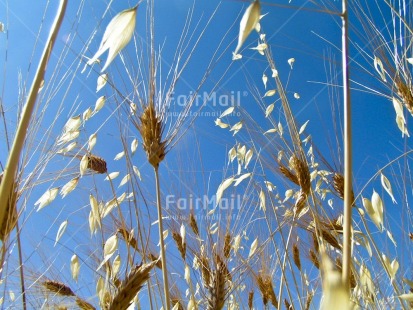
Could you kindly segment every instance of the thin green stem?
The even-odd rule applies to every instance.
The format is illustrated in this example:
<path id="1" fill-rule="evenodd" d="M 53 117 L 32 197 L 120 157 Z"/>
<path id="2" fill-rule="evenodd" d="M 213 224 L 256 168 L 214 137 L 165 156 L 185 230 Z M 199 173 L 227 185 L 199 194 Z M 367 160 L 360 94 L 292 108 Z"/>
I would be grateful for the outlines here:
<path id="1" fill-rule="evenodd" d="M 168 277 L 166 261 L 166 254 L 163 236 L 163 224 L 162 211 L 160 187 L 159 178 L 158 167 L 155 167 L 154 170 L 155 173 L 156 187 L 157 206 L 158 218 L 159 237 L 160 245 L 160 250 L 162 266 L 163 282 L 164 289 L 165 307 L 166 310 L 171 310 L 170 303 L 170 298 L 168 281 Z"/>
<path id="2" fill-rule="evenodd" d="M 351 240 L 352 218 L 352 137 L 352 130 L 350 89 L 349 84 L 348 46 L 348 23 L 347 0 L 342 0 L 342 62 L 343 84 L 344 121 L 344 214 L 343 237 L 343 264 L 342 277 L 343 283 L 348 293 L 350 292 L 351 253 Z"/>

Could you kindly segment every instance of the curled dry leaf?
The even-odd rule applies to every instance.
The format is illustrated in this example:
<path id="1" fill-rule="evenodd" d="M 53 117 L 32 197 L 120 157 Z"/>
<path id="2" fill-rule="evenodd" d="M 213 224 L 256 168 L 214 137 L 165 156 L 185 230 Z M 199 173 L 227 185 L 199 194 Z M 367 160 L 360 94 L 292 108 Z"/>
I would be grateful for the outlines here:
<path id="1" fill-rule="evenodd" d="M 93 113 L 94 114 L 95 114 L 99 111 L 101 110 L 105 103 L 106 99 L 106 97 L 104 96 L 99 97 L 96 101 L 95 106 Z"/>
<path id="2" fill-rule="evenodd" d="M 265 116 L 267 119 L 269 115 L 270 115 L 274 108 L 274 104 L 275 103 L 271 104 L 266 108 Z"/>
<path id="3" fill-rule="evenodd" d="M 43 208 L 51 203 L 56 197 L 58 192 L 59 192 L 59 188 L 53 188 L 48 190 L 35 202 L 35 206 L 38 205 L 38 207 L 36 211 L 40 211 Z"/>
<path id="4" fill-rule="evenodd" d="M 234 109 L 234 107 L 230 107 L 226 109 L 219 117 L 220 118 L 222 118 L 232 113 L 233 113 Z"/>
<path id="5" fill-rule="evenodd" d="M 383 187 L 389 195 L 391 198 L 393 203 L 397 203 L 397 202 L 394 197 L 392 190 L 392 187 L 390 182 L 386 176 L 382 173 L 381 174 L 381 183 Z"/>
<path id="6" fill-rule="evenodd" d="M 222 197 L 224 192 L 234 181 L 234 177 L 230 177 L 222 182 L 219 186 L 217 190 L 216 197 L 216 205 L 218 205 L 221 200 Z"/>
<path id="7" fill-rule="evenodd" d="M 230 125 L 226 123 L 222 122 L 220 118 L 217 118 L 215 121 L 215 125 L 218 126 L 223 129 L 228 128 Z"/>
<path id="8" fill-rule="evenodd" d="M 113 172 L 109 174 L 105 179 L 106 180 L 112 180 L 119 176 L 119 172 Z"/>
<path id="9" fill-rule="evenodd" d="M 231 127 L 230 131 L 233 131 L 234 132 L 233 135 L 237 134 L 242 127 L 243 125 L 241 121 L 235 124 Z"/>
<path id="10" fill-rule="evenodd" d="M 76 254 L 71 257 L 71 274 L 73 279 L 77 282 L 79 274 L 80 268 L 79 260 Z"/>
<path id="11" fill-rule="evenodd" d="M 258 246 L 258 238 L 257 238 L 252 242 L 249 253 L 248 258 L 252 257 L 256 251 Z"/>
<path id="12" fill-rule="evenodd" d="M 102 74 L 98 77 L 97 81 L 97 85 L 96 92 L 97 92 L 105 86 L 108 80 L 108 75 L 106 74 Z"/>
<path id="13" fill-rule="evenodd" d="M 66 196 L 75 189 L 78 184 L 79 180 L 79 177 L 75 177 L 63 186 L 60 193 L 63 199 Z"/>
<path id="14" fill-rule="evenodd" d="M 123 151 L 119 153 L 115 156 L 114 160 L 116 161 L 124 157 L 125 153 L 124 151 Z"/>
<path id="15" fill-rule="evenodd" d="M 109 50 L 108 56 L 104 66 L 101 71 L 101 72 L 105 71 L 110 64 L 119 52 L 128 44 L 132 37 L 135 27 L 136 22 L 137 6 L 126 10 L 125 10 L 117 14 L 109 23 L 105 30 L 100 46 L 98 50 L 95 54 L 87 63 L 87 65 L 91 65 L 107 50 Z"/>
<path id="16" fill-rule="evenodd" d="M 138 146 L 138 140 L 135 138 L 131 143 L 131 151 L 132 155 L 135 154 L 136 151 Z"/>
<path id="17" fill-rule="evenodd" d="M 63 222 L 62 222 L 60 226 L 59 227 L 58 232 L 57 232 L 55 241 L 54 246 L 56 246 L 58 242 L 66 230 L 68 222 L 67 220 Z"/>
<path id="18" fill-rule="evenodd" d="M 256 0 L 252 3 L 251 3 L 245 12 L 241 20 L 240 25 L 239 35 L 238 39 L 238 43 L 234 53 L 236 55 L 251 32 L 256 26 L 259 21 L 260 17 L 260 4 L 258 0 Z"/>

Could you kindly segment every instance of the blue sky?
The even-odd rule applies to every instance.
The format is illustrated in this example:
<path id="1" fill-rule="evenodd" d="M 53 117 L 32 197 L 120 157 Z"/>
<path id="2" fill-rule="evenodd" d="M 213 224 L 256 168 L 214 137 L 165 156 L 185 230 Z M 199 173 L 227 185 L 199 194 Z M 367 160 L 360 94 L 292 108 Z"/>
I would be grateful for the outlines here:
<path id="1" fill-rule="evenodd" d="M 332 64 L 340 82 L 341 75 L 339 46 L 341 41 L 339 17 L 317 12 L 283 8 L 264 3 L 262 7 L 262 14 L 269 13 L 261 20 L 262 30 L 267 36 L 281 79 L 285 84 L 292 109 L 299 125 L 310 120 L 307 130 L 319 150 L 331 164 L 341 165 L 337 158 L 339 151 L 334 143 L 336 134 L 332 129 L 333 124 L 330 98 L 326 72 Z M 50 120 L 60 113 L 48 144 L 58 136 L 68 117 L 82 113 L 89 106 L 93 106 L 97 98 L 104 94 L 109 98 L 99 117 L 92 118 L 82 135 L 83 142 L 98 128 L 99 142 L 95 149 L 98 155 L 109 159 L 109 172 L 122 169 L 124 163 L 111 161 L 122 148 L 117 121 L 122 115 L 109 116 L 116 110 L 116 99 L 109 87 L 96 94 L 97 67 L 80 74 L 86 56 L 91 57 L 98 47 L 106 25 L 115 14 L 134 5 L 133 1 L 114 1 L 103 19 L 108 1 L 85 2 L 81 17 L 77 16 L 78 3 L 71 1 L 46 74 L 50 80 L 54 68 L 59 68 L 59 74 L 68 74 L 62 88 L 54 95 L 35 141 L 42 141 L 42 133 L 46 132 Z M 198 1 L 195 6 L 191 29 L 200 21 L 203 26 L 219 3 L 219 8 L 198 46 L 176 89 L 176 98 L 187 95 L 197 87 L 200 79 L 221 38 L 230 30 L 219 52 L 224 54 L 199 93 L 208 94 L 229 67 L 214 91 L 215 98 L 225 98 L 230 94 L 241 99 L 239 103 L 263 129 L 268 130 L 271 125 L 254 98 L 254 92 L 263 95 L 266 91 L 261 80 L 263 73 L 270 77 L 271 72 L 264 58 L 251 48 L 257 45 L 259 35 L 253 31 L 241 50 L 243 58 L 233 63 L 231 52 L 235 49 L 240 15 L 246 7 L 246 1 Z M 44 1 L 29 5 L 24 1 L 0 1 L 0 22 L 5 23 L 7 33 L 0 33 L 0 95 L 6 107 L 7 124 L 11 133 L 16 123 L 18 88 L 18 71 L 22 73 L 24 81 L 29 85 L 56 9 L 56 3 Z M 230 132 L 214 125 L 215 118 L 229 106 L 225 104 L 214 104 L 209 102 L 203 110 L 216 116 L 201 115 L 172 151 L 168 161 L 160 167 L 171 176 L 169 180 L 180 180 L 181 176 L 173 170 L 191 169 L 194 188 L 186 186 L 177 190 L 188 191 L 206 188 L 213 194 L 222 180 L 233 173 L 230 168 L 226 173 L 227 152 L 236 142 L 249 143 L 252 138 L 244 130 L 235 136 Z M 361 186 L 382 166 L 409 148 L 411 142 L 402 138 L 395 122 L 395 114 L 390 100 L 355 90 L 352 94 L 353 114 L 355 188 Z M 55 213 L 32 213 L 24 228 L 41 236 L 51 230 L 48 241 L 52 246 L 55 232 L 61 221 L 68 218 L 76 224 L 67 233 L 75 239 L 66 241 L 62 247 L 70 248 L 79 237 L 75 234 L 86 226 L 76 216 L 87 216 L 87 201 L 90 183 L 80 184 L 84 195 L 53 203 Z M 156 46 L 162 46 L 162 66 L 166 73 L 173 59 L 174 50 L 181 35 L 186 16 L 191 2 L 182 0 L 157 2 L 155 14 L 156 26 Z M 146 5 L 144 2 L 138 10 L 136 35 L 141 41 L 140 47 L 145 48 L 147 37 L 145 31 Z M 146 163 L 141 146 L 133 161 L 141 171 L 143 178 L 149 178 L 152 172 Z M 30 196 L 29 208 L 51 184 L 43 182 Z M 367 74 L 351 67 L 352 79 L 356 81 L 370 80 Z M 137 53 L 132 42 L 123 52 L 129 62 Z M 60 68 L 56 64 L 66 44 L 74 39 Z M 114 72 L 123 70 L 121 60 L 118 56 L 108 69 Z M 126 131 L 127 143 L 138 136 L 137 130 Z M 1 144 L 0 159 L 3 166 L 6 161 L 5 145 Z M 128 84 L 118 76 L 119 88 L 128 92 Z M 356 49 L 352 46 L 351 53 L 355 60 L 364 62 Z M 273 112 L 274 119 L 281 118 L 279 101 Z M 376 181 L 366 192 L 369 197 L 372 187 L 381 192 L 380 184 Z M 228 120 L 232 126 L 241 118 L 232 115 Z M 273 98 L 263 98 L 265 105 L 275 102 Z M 94 32 L 93 39 L 85 52 L 84 47 Z M 175 187 L 166 181 L 163 185 L 166 190 Z M 26 242 L 32 245 L 38 244 L 37 237 Z M 289 58 L 296 59 L 292 69 L 288 63 Z M 338 123 L 342 115 L 336 111 L 334 117 Z M 58 159 L 50 169 L 58 169 Z M 267 89 L 274 88 L 274 83 L 269 82 Z M 293 93 L 300 93 L 300 99 L 295 99 Z M 92 180 L 91 184 L 100 184 L 101 180 Z M 355 21 L 351 26 L 357 28 L 361 26 Z M 303 8 L 314 8 L 307 2 Z M 102 120 L 109 120 L 101 129 Z M 352 42 L 358 42 L 360 38 L 354 37 Z M 56 86 L 60 78 L 53 78 Z M 369 62 L 368 67 L 374 71 L 373 65 Z M 1 129 L 1 140 L 6 135 Z M 277 1 L 278 5 L 288 1 Z M 39 34 L 39 42 L 34 45 Z M 56 181 L 55 186 L 63 185 Z M 399 217 L 396 209 L 394 216 Z M 332 4 L 340 7 L 336 1 Z M 73 73 L 73 82 L 69 82 Z M 386 204 L 391 205 L 386 197 Z"/>

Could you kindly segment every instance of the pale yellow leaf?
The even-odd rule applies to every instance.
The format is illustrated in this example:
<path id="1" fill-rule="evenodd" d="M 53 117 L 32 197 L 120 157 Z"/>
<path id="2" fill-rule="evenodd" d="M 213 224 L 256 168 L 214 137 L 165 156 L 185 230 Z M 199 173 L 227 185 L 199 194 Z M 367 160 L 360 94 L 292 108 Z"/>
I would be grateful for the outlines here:
<path id="1" fill-rule="evenodd" d="M 293 69 L 293 65 L 295 61 L 295 58 L 291 58 L 289 59 L 288 60 L 288 64 L 289 64 L 291 69 Z"/>
<path id="2" fill-rule="evenodd" d="M 115 161 L 119 160 L 124 157 L 125 153 L 123 150 L 122 152 L 118 153 L 115 157 L 114 159 Z"/>
<path id="3" fill-rule="evenodd" d="M 38 205 L 38 207 L 36 211 L 38 211 L 40 210 L 51 203 L 56 197 L 59 191 L 59 188 L 51 188 L 53 189 L 49 189 L 35 202 L 35 206 Z"/>
<path id="4" fill-rule="evenodd" d="M 57 232 L 55 241 L 54 246 L 56 246 L 58 242 L 64 233 L 67 227 L 68 222 L 67 220 L 63 222 L 62 222 L 60 226 L 59 227 L 58 232 Z"/>
<path id="5" fill-rule="evenodd" d="M 88 150 L 90 153 L 96 144 L 97 140 L 97 135 L 95 132 L 94 134 L 90 135 L 88 142 Z"/>
<path id="6" fill-rule="evenodd" d="M 246 10 L 242 18 L 240 23 L 240 27 L 238 39 L 238 43 L 236 48 L 234 54 L 238 54 L 238 52 L 242 46 L 248 36 L 251 32 L 256 26 L 259 21 L 260 15 L 260 4 L 258 0 L 257 0 L 252 3 L 249 6 Z"/>
<path id="7" fill-rule="evenodd" d="M 242 55 L 240 54 L 235 54 L 233 51 L 232 55 L 233 53 L 232 60 L 236 61 L 234 60 L 237 60 L 242 59 Z"/>
<path id="8" fill-rule="evenodd" d="M 113 172 L 109 174 L 105 179 L 106 180 L 112 180 L 119 176 L 119 172 Z"/>
<path id="9" fill-rule="evenodd" d="M 91 65 L 107 50 L 109 50 L 108 56 L 105 64 L 101 72 L 105 71 L 110 64 L 119 52 L 128 44 L 132 37 L 135 28 L 136 20 L 137 6 L 126 10 L 119 13 L 110 21 L 105 30 L 100 46 L 98 50 L 95 54 L 86 64 Z"/>
<path id="10" fill-rule="evenodd" d="M 232 112 L 233 114 L 234 108 L 233 106 L 228 108 L 218 117 L 221 118 L 222 118 L 226 116 L 231 114 Z"/>
<path id="11" fill-rule="evenodd" d="M 275 95 L 276 91 L 275 89 L 271 89 L 273 90 L 268 90 L 264 95 L 264 97 L 268 97 L 273 96 Z"/>
<path id="12" fill-rule="evenodd" d="M 75 177 L 63 186 L 60 192 L 60 194 L 62 197 L 63 198 L 66 196 L 75 189 L 78 184 L 79 180 L 79 177 Z"/>
<path id="13" fill-rule="evenodd" d="M 380 58 L 379 58 L 375 56 L 374 59 L 374 66 L 376 70 L 379 74 L 383 82 L 387 82 L 386 77 L 386 73 L 384 69 L 383 64 Z"/>
<path id="14" fill-rule="evenodd" d="M 235 187 L 239 185 L 243 180 L 251 176 L 252 173 L 245 173 L 235 180 L 235 182 L 233 186 Z"/>
<path id="15" fill-rule="evenodd" d="M 299 134 L 301 135 L 303 133 L 307 126 L 309 122 L 309 120 L 308 120 L 300 127 Z"/>
<path id="16" fill-rule="evenodd" d="M 252 243 L 250 249 L 248 257 L 249 258 L 254 255 L 255 251 L 256 252 L 258 245 L 258 238 L 256 238 Z"/>
<path id="17" fill-rule="evenodd" d="M 136 151 L 138 146 L 138 140 L 135 138 L 131 143 L 131 151 L 132 155 L 135 154 Z"/>
<path id="18" fill-rule="evenodd" d="M 79 260 L 77 256 L 77 255 L 74 254 L 71 258 L 71 274 L 73 279 L 74 279 L 77 283 L 79 274 L 80 268 Z"/>
<path id="19" fill-rule="evenodd" d="M 74 149 L 77 145 L 77 142 L 73 142 L 71 143 L 65 147 L 57 151 L 58 154 L 65 154 L 69 152 Z"/>
<path id="20" fill-rule="evenodd" d="M 241 120 L 240 122 L 239 122 L 235 124 L 231 127 L 230 131 L 233 131 L 234 132 L 233 135 L 237 134 L 242 127 L 243 125 Z"/>
<path id="21" fill-rule="evenodd" d="M 68 120 L 65 125 L 63 129 L 63 132 L 67 132 L 76 131 L 80 128 L 81 124 L 82 124 L 81 117 L 80 115 L 73 117 Z"/>
<path id="22" fill-rule="evenodd" d="M 384 188 L 391 198 L 393 203 L 397 203 L 392 192 L 392 187 L 390 182 L 386 176 L 382 173 L 381 174 L 381 183 L 383 187 Z"/>
<path id="23" fill-rule="evenodd" d="M 90 107 L 84 111 L 82 115 L 83 121 L 85 121 L 89 120 L 92 115 L 92 110 Z"/>
<path id="24" fill-rule="evenodd" d="M 130 174 L 126 174 L 122 179 L 118 187 L 120 187 L 126 184 L 130 179 Z"/>
<path id="25" fill-rule="evenodd" d="M 244 168 L 246 169 L 248 166 L 253 156 L 253 150 L 251 149 L 249 150 L 248 150 L 245 156 L 245 163 Z"/>
<path id="26" fill-rule="evenodd" d="M 266 199 L 265 194 L 263 190 L 261 190 L 259 194 L 260 204 L 260 209 L 262 209 L 265 213 L 266 209 Z"/>
<path id="27" fill-rule="evenodd" d="M 100 96 L 102 97 L 99 97 L 96 101 L 93 113 L 95 114 L 96 113 L 101 110 L 104 105 L 106 101 L 106 97 L 104 96 Z"/>
<path id="28" fill-rule="evenodd" d="M 139 170 L 136 166 L 133 166 L 134 173 L 136 174 L 140 181 L 142 181 L 141 174 Z"/>
<path id="29" fill-rule="evenodd" d="M 270 115 L 274 108 L 274 104 L 275 103 L 271 104 L 266 108 L 265 116 L 266 118 Z"/>
<path id="30" fill-rule="evenodd" d="M 229 155 L 230 162 L 234 162 L 233 161 L 237 156 L 237 152 L 234 146 L 233 149 L 232 147 L 228 153 L 228 157 Z"/>
<path id="31" fill-rule="evenodd" d="M 271 129 L 270 129 L 265 132 L 264 131 L 264 136 L 266 134 L 273 133 L 277 132 L 277 129 L 273 128 Z"/>
<path id="32" fill-rule="evenodd" d="M 265 72 L 262 77 L 262 79 L 264 86 L 265 90 L 267 88 L 267 84 L 268 78 L 265 74 Z"/>
<path id="33" fill-rule="evenodd" d="M 97 82 L 96 92 L 97 92 L 105 86 L 108 80 L 108 75 L 106 74 L 102 74 L 98 77 Z"/>
<path id="34" fill-rule="evenodd" d="M 83 176 L 87 170 L 89 162 L 89 159 L 87 155 L 84 155 L 81 160 L 80 163 L 80 175 Z"/>
<path id="35" fill-rule="evenodd" d="M 411 293 L 406 293 L 399 296 L 399 298 L 403 299 L 404 300 L 409 302 L 413 302 L 413 292 Z"/>
<path id="36" fill-rule="evenodd" d="M 112 279 L 116 279 L 117 276 L 119 272 L 121 264 L 121 260 L 120 255 L 117 255 L 113 261 L 112 265 L 111 274 Z"/>
<path id="37" fill-rule="evenodd" d="M 224 129 L 229 127 L 230 125 L 221 121 L 221 119 L 217 118 L 215 121 L 215 125 L 218 126 L 219 126 L 219 127 Z"/>
<path id="38" fill-rule="evenodd" d="M 234 177 L 230 177 L 222 182 L 219 186 L 217 190 L 216 197 L 216 205 L 218 205 L 222 197 L 224 192 L 234 181 Z"/>
<path id="39" fill-rule="evenodd" d="M 108 238 L 104 245 L 104 257 L 106 260 L 110 258 L 115 252 L 117 250 L 118 244 L 118 239 L 116 234 Z"/>

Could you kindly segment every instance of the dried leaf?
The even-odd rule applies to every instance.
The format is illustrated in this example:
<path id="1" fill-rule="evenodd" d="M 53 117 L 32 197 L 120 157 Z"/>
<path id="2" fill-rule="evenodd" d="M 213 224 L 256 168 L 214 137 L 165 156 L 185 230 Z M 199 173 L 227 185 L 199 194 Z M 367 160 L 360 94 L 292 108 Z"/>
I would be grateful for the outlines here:
<path id="1" fill-rule="evenodd" d="M 131 146 L 131 151 L 132 155 L 135 154 L 136 151 L 138 146 L 138 141 L 136 138 L 132 141 Z"/>
<path id="2" fill-rule="evenodd" d="M 300 127 L 299 134 L 301 135 L 303 133 L 307 126 L 309 122 L 309 120 L 308 120 Z"/>
<path id="3" fill-rule="evenodd" d="M 67 220 L 63 222 L 62 222 L 60 226 L 59 227 L 58 232 L 57 232 L 54 246 L 56 246 L 56 245 L 64 233 L 67 227 L 68 222 Z"/>
<path id="4" fill-rule="evenodd" d="M 238 54 L 238 52 L 242 46 L 248 36 L 251 32 L 256 26 L 259 21 L 260 15 L 260 4 L 258 0 L 257 0 L 252 3 L 249 6 L 245 12 L 241 20 L 237 47 L 236 48 L 234 54 Z"/>
<path id="5" fill-rule="evenodd" d="M 71 274 L 73 279 L 77 282 L 79 274 L 80 268 L 79 260 L 76 254 L 71 257 Z"/>
<path id="6" fill-rule="evenodd" d="M 105 30 L 100 46 L 98 50 L 94 56 L 87 62 L 87 65 L 91 65 L 107 50 L 109 50 L 108 56 L 105 64 L 101 72 L 105 71 L 110 64 L 119 52 L 128 44 L 132 37 L 135 27 L 136 21 L 137 5 L 135 7 L 125 10 L 116 15 L 109 23 Z"/>
<path id="7" fill-rule="evenodd" d="M 83 121 L 85 121 L 89 120 L 92 115 L 92 109 L 89 107 L 88 109 L 84 111 L 82 115 Z"/>
<path id="8" fill-rule="evenodd" d="M 104 96 L 99 97 L 96 101 L 95 106 L 93 113 L 95 114 L 101 110 L 105 103 L 106 99 L 106 97 Z"/>
<path id="9" fill-rule="evenodd" d="M 224 192 L 234 181 L 234 177 L 230 177 L 222 182 L 219 186 L 217 190 L 216 197 L 216 205 L 218 205 L 222 197 Z"/>
<path id="10" fill-rule="evenodd" d="M 234 107 L 230 107 L 226 109 L 219 117 L 220 118 L 222 118 L 232 113 L 233 113 L 234 109 Z"/>
<path id="11" fill-rule="evenodd" d="M 134 173 L 138 176 L 139 180 L 142 181 L 141 175 L 139 169 L 135 166 L 133 166 Z"/>
<path id="12" fill-rule="evenodd" d="M 267 97 L 274 96 L 276 92 L 276 90 L 274 89 L 270 90 L 268 90 L 264 95 L 263 97 Z"/>
<path id="13" fill-rule="evenodd" d="M 295 61 L 295 58 L 291 58 L 289 59 L 288 60 L 288 64 L 289 64 L 291 69 L 293 69 L 293 65 Z"/>
<path id="14" fill-rule="evenodd" d="M 77 144 L 77 142 L 73 142 L 71 143 L 65 147 L 57 151 L 58 154 L 65 154 L 69 152 L 75 148 Z"/>
<path id="15" fill-rule="evenodd" d="M 220 120 L 222 119 L 217 118 L 215 121 L 215 125 L 221 127 L 219 128 L 223 128 L 224 129 L 229 127 L 230 125 L 226 123 L 224 123 Z"/>
<path id="16" fill-rule="evenodd" d="M 261 190 L 259 195 L 260 203 L 260 209 L 262 209 L 265 213 L 266 211 L 266 199 L 265 194 L 263 190 Z"/>
<path id="17" fill-rule="evenodd" d="M 271 104 L 266 108 L 265 116 L 266 118 L 270 115 L 274 108 L 274 104 L 275 103 Z"/>
<path id="18" fill-rule="evenodd" d="M 95 133 L 93 134 L 89 137 L 88 144 L 88 150 L 90 153 L 96 144 L 97 140 L 97 134 Z"/>
<path id="19" fill-rule="evenodd" d="M 43 208 L 51 203 L 56 197 L 59 190 L 60 189 L 56 187 L 48 190 L 36 201 L 34 205 L 38 205 L 38 207 L 36 211 L 40 211 Z"/>
<path id="20" fill-rule="evenodd" d="M 234 131 L 233 135 L 237 134 L 242 127 L 243 125 L 241 121 L 235 124 L 231 127 L 230 131 Z"/>
<path id="21" fill-rule="evenodd" d="M 106 85 L 108 79 L 108 75 L 106 74 L 102 74 L 98 77 L 97 81 L 97 85 L 96 92 L 97 92 L 101 89 Z"/>
<path id="22" fill-rule="evenodd" d="M 265 90 L 267 86 L 268 77 L 264 74 L 263 73 L 262 79 L 264 86 Z"/>
<path id="23" fill-rule="evenodd" d="M 398 297 L 406 301 L 413 302 L 413 293 L 405 293 L 407 294 L 403 294 Z"/>
<path id="24" fill-rule="evenodd" d="M 249 258 L 255 254 L 253 253 L 255 253 L 258 246 L 258 238 L 256 238 L 252 243 L 250 249 L 248 257 Z"/>
<path id="25" fill-rule="evenodd" d="M 245 156 L 245 163 L 244 167 L 246 170 L 253 156 L 253 150 L 251 149 L 249 150 L 248 151 Z"/>
<path id="26" fill-rule="evenodd" d="M 79 180 L 79 177 L 75 177 L 63 186 L 60 193 L 63 199 L 66 196 L 75 189 L 78 184 Z"/>
<path id="27" fill-rule="evenodd" d="M 386 77 L 385 71 L 381 59 L 375 56 L 374 59 L 374 66 L 376 70 L 379 74 L 381 78 L 384 82 L 387 82 Z"/>
<path id="28" fill-rule="evenodd" d="M 243 180 L 251 176 L 252 173 L 248 173 L 244 174 L 235 180 L 235 182 L 233 186 L 235 187 L 239 185 Z"/>
<path id="29" fill-rule="evenodd" d="M 124 157 L 125 153 L 123 150 L 122 152 L 118 153 L 115 157 L 114 159 L 115 161 L 120 159 Z"/>
<path id="30" fill-rule="evenodd" d="M 119 172 L 113 172 L 109 174 L 105 179 L 106 180 L 112 180 L 119 176 Z"/>
<path id="31" fill-rule="evenodd" d="M 382 173 L 381 174 L 381 183 L 383 187 L 384 188 L 391 198 L 393 203 L 397 203 L 392 192 L 392 187 L 390 182 L 386 176 Z"/>
<path id="32" fill-rule="evenodd" d="M 122 179 L 118 187 L 120 187 L 126 184 L 130 179 L 130 175 L 129 173 L 125 175 Z"/>
<path id="33" fill-rule="evenodd" d="M 114 260 L 112 264 L 111 276 L 113 280 L 114 280 L 119 272 L 121 264 L 121 260 L 120 255 L 117 255 Z"/>
<path id="34" fill-rule="evenodd" d="M 118 239 L 116 234 L 108 238 L 104 245 L 104 249 L 103 254 L 104 252 L 104 258 L 106 261 L 114 254 L 117 249 L 118 245 Z"/>

